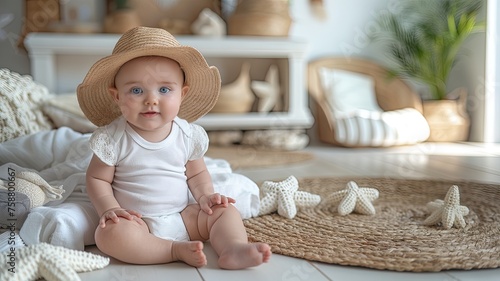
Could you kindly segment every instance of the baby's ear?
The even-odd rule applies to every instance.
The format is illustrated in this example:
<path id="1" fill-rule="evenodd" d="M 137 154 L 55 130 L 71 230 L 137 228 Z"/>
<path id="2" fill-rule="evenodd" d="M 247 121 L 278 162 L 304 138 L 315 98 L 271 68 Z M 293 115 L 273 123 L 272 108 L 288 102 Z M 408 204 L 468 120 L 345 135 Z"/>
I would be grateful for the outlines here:
<path id="1" fill-rule="evenodd" d="M 189 86 L 185 84 L 182 88 L 182 92 L 181 94 L 182 98 L 186 98 L 184 97 L 186 96 L 188 91 L 189 91 Z"/>
<path id="2" fill-rule="evenodd" d="M 113 86 L 108 88 L 108 93 L 111 95 L 115 102 L 118 102 L 119 98 L 118 90 L 114 87 Z"/>

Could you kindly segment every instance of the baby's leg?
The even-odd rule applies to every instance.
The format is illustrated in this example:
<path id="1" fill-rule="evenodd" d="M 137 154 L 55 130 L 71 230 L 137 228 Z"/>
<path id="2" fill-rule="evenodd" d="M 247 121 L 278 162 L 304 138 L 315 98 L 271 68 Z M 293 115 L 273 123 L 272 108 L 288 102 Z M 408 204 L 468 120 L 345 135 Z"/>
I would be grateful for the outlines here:
<path id="1" fill-rule="evenodd" d="M 183 261 L 192 266 L 200 267 L 206 264 L 206 258 L 203 252 L 203 243 L 199 241 L 172 241 L 159 238 L 150 233 L 147 225 L 137 218 L 132 221 L 121 217 L 118 223 L 114 223 L 110 220 L 107 221 L 105 228 L 98 227 L 95 234 L 96 244 L 101 251 L 115 258 L 124 262 L 138 264 L 156 264 L 167 263 L 175 261 Z"/>
<path id="2" fill-rule="evenodd" d="M 209 238 L 214 249 L 219 256 L 218 264 L 221 268 L 230 269 L 241 269 L 259 265 L 270 260 L 271 253 L 269 245 L 262 243 L 248 243 L 248 237 L 240 215 L 238 211 L 233 205 L 229 205 L 227 208 L 222 206 L 213 206 L 213 215 L 209 215 L 199 209 L 199 205 L 191 205 L 182 212 L 182 215 L 191 239 L 205 240 Z"/>

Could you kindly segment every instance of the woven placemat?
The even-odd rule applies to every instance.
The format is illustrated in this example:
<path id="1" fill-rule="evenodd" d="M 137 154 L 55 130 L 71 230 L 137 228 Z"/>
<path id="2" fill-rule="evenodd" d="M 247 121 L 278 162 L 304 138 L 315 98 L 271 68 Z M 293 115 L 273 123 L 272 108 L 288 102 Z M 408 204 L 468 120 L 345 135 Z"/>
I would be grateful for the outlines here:
<path id="1" fill-rule="evenodd" d="M 297 163 L 313 159 L 314 156 L 311 153 L 302 151 L 282 151 L 261 149 L 250 146 L 238 145 L 225 147 L 219 146 L 210 146 L 205 156 L 216 159 L 223 159 L 229 162 L 233 169 L 262 167 L 277 166 Z"/>
<path id="2" fill-rule="evenodd" d="M 276 214 L 267 215 L 250 219 L 244 221 L 251 241 L 269 243 L 274 253 L 315 261 L 328 263 L 398 271 L 410 271 L 419 272 L 455 269 L 496 268 L 500 266 L 500 185 L 461 182 L 422 180 L 412 180 L 377 178 L 324 178 L 299 180 L 299 189 L 318 194 L 323 198 L 334 191 L 345 188 L 348 181 L 353 180 L 361 187 L 371 187 L 379 189 L 380 197 L 373 202 L 377 213 L 372 216 L 353 214 L 339 216 L 334 205 L 322 201 L 318 207 L 300 210 L 294 219 L 287 219 Z M 452 184 L 459 185 L 462 204 L 470 208 L 470 213 L 465 218 L 467 225 L 464 229 L 453 228 L 448 230 L 438 226 L 425 226 L 421 224 L 428 215 L 425 205 L 430 201 L 443 198 Z"/>

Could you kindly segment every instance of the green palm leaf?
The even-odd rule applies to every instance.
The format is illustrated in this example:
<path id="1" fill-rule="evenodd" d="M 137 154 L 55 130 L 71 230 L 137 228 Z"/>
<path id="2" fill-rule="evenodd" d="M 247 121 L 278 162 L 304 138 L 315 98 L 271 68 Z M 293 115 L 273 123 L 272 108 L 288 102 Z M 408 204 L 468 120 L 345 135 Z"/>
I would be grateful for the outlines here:
<path id="1" fill-rule="evenodd" d="M 384 40 L 387 44 L 388 52 L 397 66 L 391 73 L 402 78 L 415 79 L 428 85 L 433 99 L 446 99 L 446 84 L 450 72 L 455 64 L 458 52 L 462 44 L 470 35 L 484 30 L 485 24 L 477 21 L 477 15 L 482 6 L 483 0 L 405 0 L 402 8 L 399 13 L 387 14 L 380 18 L 381 32 L 372 35 L 372 38 Z"/>

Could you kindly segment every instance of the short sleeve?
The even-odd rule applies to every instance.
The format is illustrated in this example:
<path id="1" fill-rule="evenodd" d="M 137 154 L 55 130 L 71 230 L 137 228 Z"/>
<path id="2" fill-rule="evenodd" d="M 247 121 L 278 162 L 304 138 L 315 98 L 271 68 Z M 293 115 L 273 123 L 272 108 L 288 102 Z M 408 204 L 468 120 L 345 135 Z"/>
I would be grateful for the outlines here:
<path id="1" fill-rule="evenodd" d="M 105 127 L 101 127 L 96 129 L 89 139 L 89 145 L 91 149 L 98 158 L 107 165 L 111 166 L 115 166 L 117 162 L 116 144 L 114 140 L 107 131 Z"/>
<path id="2" fill-rule="evenodd" d="M 196 124 L 190 124 L 191 134 L 191 142 L 189 158 L 190 161 L 198 159 L 204 156 L 204 155 L 208 149 L 209 141 L 208 136 L 205 130 L 200 126 Z"/>

